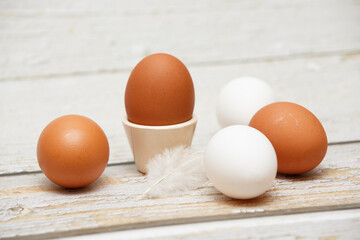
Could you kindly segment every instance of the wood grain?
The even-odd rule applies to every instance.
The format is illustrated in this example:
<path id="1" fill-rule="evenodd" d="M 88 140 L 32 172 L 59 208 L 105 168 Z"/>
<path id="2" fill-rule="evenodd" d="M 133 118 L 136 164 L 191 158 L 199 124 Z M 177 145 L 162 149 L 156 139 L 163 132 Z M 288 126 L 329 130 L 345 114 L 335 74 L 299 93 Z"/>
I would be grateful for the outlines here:
<path id="1" fill-rule="evenodd" d="M 168 52 L 178 57 L 188 65 L 240 61 L 253 61 L 297 55 L 327 54 L 360 50 L 360 32 L 357 27 L 360 21 L 360 1 L 346 0 L 335 0 L 257 1 L 249 0 L 205 1 L 178 0 L 169 2 L 165 0 L 148 2 L 140 0 L 132 1 L 121 1 L 113 0 L 99 1 L 95 0 L 65 1 L 30 0 L 10 1 L 2 0 L 0 4 L 0 79 L 31 78 L 75 74 L 84 74 L 127 70 L 144 56 L 156 52 Z"/>
<path id="2" fill-rule="evenodd" d="M 185 193 L 181 196 L 156 199 L 135 200 L 146 189 L 145 177 L 137 172 L 134 165 L 113 166 L 109 167 L 99 181 L 83 189 L 67 190 L 56 186 L 48 181 L 43 174 L 28 174 L 16 176 L 1 177 L 0 188 L 0 237 L 6 238 L 23 236 L 25 239 L 75 235 L 77 234 L 138 228 L 153 226 L 203 221 L 253 217 L 315 211 L 354 208 L 360 207 L 360 143 L 330 146 L 327 156 L 321 165 L 313 171 L 299 176 L 278 176 L 271 190 L 265 194 L 253 200 L 235 200 L 228 198 L 221 194 L 209 184 L 197 190 Z"/>
<path id="3" fill-rule="evenodd" d="M 147 228 L 141 229 L 120 231 L 64 238 L 60 239 L 67 240 L 99 240 L 150 240 L 154 239 L 159 240 L 172 239 L 187 240 L 196 239 L 219 240 L 237 239 L 241 240 L 256 239 L 286 239 L 290 240 L 305 239 L 338 240 L 358 239 L 360 235 L 360 209 L 353 209 L 349 210 L 345 210 L 318 212 L 303 214 L 294 214 L 279 216 L 275 216 L 252 218 L 216 221 L 169 226 Z"/>
<path id="4" fill-rule="evenodd" d="M 308 108 L 318 117 L 325 127 L 330 142 L 339 142 L 360 140 L 360 129 L 358 125 L 360 121 L 360 99 L 358 95 L 360 87 L 360 54 L 346 55 L 279 60 L 249 63 L 238 63 L 209 66 L 198 66 L 189 68 L 194 81 L 196 96 L 195 112 L 199 120 L 193 143 L 194 148 L 203 149 L 210 138 L 219 128 L 215 115 L 215 106 L 218 93 L 222 86 L 233 78 L 245 75 L 255 76 L 266 80 L 273 88 L 278 100 L 295 102 Z M 80 114 L 88 116 L 97 122 L 105 131 L 109 140 L 111 149 L 110 164 L 132 161 L 131 152 L 120 120 L 125 116 L 123 97 L 129 72 L 113 74 L 101 74 L 78 77 L 65 77 L 49 79 L 6 81 L 0 82 L 0 174 L 9 174 L 25 172 L 40 171 L 36 159 L 36 147 L 37 139 L 44 127 L 52 120 L 64 114 Z"/>

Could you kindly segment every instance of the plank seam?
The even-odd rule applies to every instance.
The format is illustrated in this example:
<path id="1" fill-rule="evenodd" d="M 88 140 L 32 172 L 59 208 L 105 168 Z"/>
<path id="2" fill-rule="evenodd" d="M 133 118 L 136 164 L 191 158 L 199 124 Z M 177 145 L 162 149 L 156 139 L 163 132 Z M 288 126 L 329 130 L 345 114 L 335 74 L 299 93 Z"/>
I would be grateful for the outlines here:
<path id="1" fill-rule="evenodd" d="M 100 227 L 85 229 L 78 229 L 72 230 L 65 232 L 56 232 L 23 236 L 18 236 L 6 238 L 3 238 L 3 240 L 20 240 L 24 239 L 28 240 L 37 239 L 52 239 L 84 235 L 108 232 L 122 231 L 126 230 L 141 229 L 153 227 L 167 226 L 180 225 L 184 224 L 205 222 L 218 221 L 232 220 L 239 219 L 245 219 L 259 217 L 279 216 L 283 215 L 300 214 L 329 211 L 336 211 L 350 209 L 360 209 L 360 203 L 351 203 L 353 204 L 336 205 L 305 207 L 297 208 L 285 211 L 280 209 L 276 210 L 268 211 L 264 212 L 242 213 L 230 215 L 219 215 L 199 217 L 194 217 L 182 218 L 171 220 L 161 220 L 150 222 L 145 222 L 139 223 L 135 225 L 131 223 L 127 224 Z"/>
<path id="2" fill-rule="evenodd" d="M 36 170 L 32 171 L 25 171 L 10 173 L 0 173 L 0 177 L 16 176 L 23 175 L 38 174 L 42 172 L 41 170 Z M 360 140 L 352 140 L 352 141 L 334 142 L 328 143 L 328 146 L 345 145 L 355 144 L 360 143 Z M 135 164 L 134 161 L 125 161 L 127 162 L 110 163 L 106 166 L 108 167 L 124 165 L 128 165 Z"/>
<path id="3" fill-rule="evenodd" d="M 340 56 L 353 55 L 360 55 L 360 49 L 352 49 L 350 50 L 342 50 L 323 52 L 311 52 L 295 53 L 287 55 L 267 56 L 248 58 L 231 59 L 227 60 L 215 61 L 206 61 L 192 62 L 188 61 L 187 65 L 191 67 L 197 67 L 220 65 L 242 64 L 251 63 L 265 62 L 278 61 L 285 61 L 303 58 L 315 58 L 328 57 L 340 55 Z M 113 74 L 127 72 L 131 71 L 133 67 L 125 67 L 127 68 L 109 69 L 101 69 L 93 71 L 75 72 L 64 73 L 50 74 L 41 75 L 25 76 L 12 77 L 0 78 L 0 82 L 4 81 L 27 80 L 55 79 L 58 78 L 70 77 L 89 76 L 105 74 Z"/>

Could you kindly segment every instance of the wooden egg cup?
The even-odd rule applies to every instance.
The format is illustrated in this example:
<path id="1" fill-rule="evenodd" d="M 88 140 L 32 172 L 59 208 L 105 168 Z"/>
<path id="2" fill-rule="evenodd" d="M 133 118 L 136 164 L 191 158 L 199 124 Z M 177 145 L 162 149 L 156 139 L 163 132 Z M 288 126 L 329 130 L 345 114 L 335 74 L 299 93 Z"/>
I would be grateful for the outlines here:
<path id="1" fill-rule="evenodd" d="M 165 149 L 169 149 L 181 145 L 189 147 L 191 144 L 197 122 L 197 117 L 193 114 L 193 118 L 188 121 L 179 124 L 159 126 L 152 126 L 135 124 L 128 121 L 126 117 L 124 118 L 122 122 L 127 135 L 128 139 L 134 158 L 137 169 L 141 172 L 147 174 L 147 164 L 149 160 L 158 154 L 161 154 Z"/>

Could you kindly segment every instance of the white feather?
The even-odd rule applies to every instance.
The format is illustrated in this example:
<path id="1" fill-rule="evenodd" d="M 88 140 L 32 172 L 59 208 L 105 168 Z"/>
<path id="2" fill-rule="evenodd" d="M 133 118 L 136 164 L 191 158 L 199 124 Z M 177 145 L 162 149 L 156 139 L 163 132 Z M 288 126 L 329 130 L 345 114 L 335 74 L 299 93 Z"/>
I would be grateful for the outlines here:
<path id="1" fill-rule="evenodd" d="M 203 157 L 203 153 L 183 146 L 179 146 L 171 149 L 166 149 L 163 153 L 156 156 L 149 161 L 147 168 L 148 171 L 147 178 L 148 187 L 145 192 L 141 195 L 139 199 L 142 199 L 146 197 L 163 197 L 175 195 L 180 195 L 187 191 L 199 188 L 207 183 L 207 178 L 205 173 L 202 159 Z"/>

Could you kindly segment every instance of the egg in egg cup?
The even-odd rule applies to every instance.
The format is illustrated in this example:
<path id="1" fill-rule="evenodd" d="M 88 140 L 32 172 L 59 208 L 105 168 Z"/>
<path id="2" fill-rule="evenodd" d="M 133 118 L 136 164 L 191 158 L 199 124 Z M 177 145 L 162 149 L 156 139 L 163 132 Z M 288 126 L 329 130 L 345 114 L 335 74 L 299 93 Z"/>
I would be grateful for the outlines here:
<path id="1" fill-rule="evenodd" d="M 148 161 L 165 150 L 181 145 L 189 147 L 191 144 L 197 121 L 197 117 L 193 114 L 195 98 L 194 87 L 190 73 L 184 64 L 178 59 L 171 55 L 163 53 L 156 53 L 148 56 L 141 60 L 133 69 L 128 80 L 125 92 L 125 105 L 127 117 L 123 119 L 123 123 L 133 154 L 136 165 L 140 172 L 146 173 Z"/>

